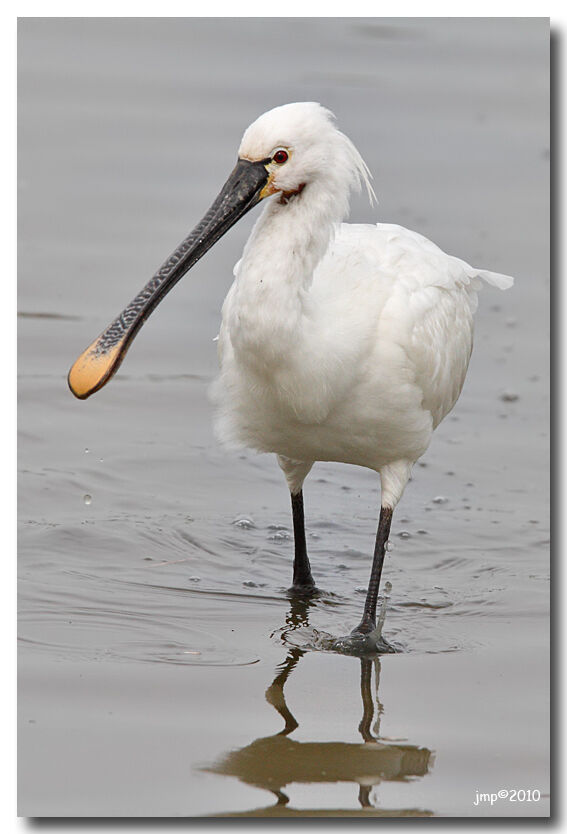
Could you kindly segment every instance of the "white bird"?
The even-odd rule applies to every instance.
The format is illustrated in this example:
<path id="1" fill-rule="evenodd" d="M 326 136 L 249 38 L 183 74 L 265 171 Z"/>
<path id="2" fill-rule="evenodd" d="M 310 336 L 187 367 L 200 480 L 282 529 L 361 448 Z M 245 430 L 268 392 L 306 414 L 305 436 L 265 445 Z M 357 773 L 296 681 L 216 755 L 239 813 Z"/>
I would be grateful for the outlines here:
<path id="1" fill-rule="evenodd" d="M 220 374 L 214 386 L 218 435 L 224 441 L 276 454 L 291 493 L 295 548 L 292 592 L 311 594 L 316 591 L 306 550 L 302 485 L 315 461 L 336 461 L 368 467 L 381 474 L 381 509 L 369 585 L 362 620 L 343 645 L 356 651 L 376 648 L 376 608 L 381 572 L 393 511 L 402 495 L 414 464 L 428 448 L 434 429 L 452 409 L 462 389 L 472 349 L 473 317 L 482 280 L 504 290 L 514 283 L 511 277 L 475 268 L 447 254 L 423 236 L 394 224 L 349 225 L 342 222 L 348 212 L 350 192 L 364 185 L 373 199 L 369 170 L 351 141 L 335 127 L 333 114 L 315 102 L 299 102 L 276 107 L 261 116 L 243 133 L 237 164 L 209 211 L 129 306 L 81 355 L 69 372 L 69 388 L 82 400 L 103 386 L 116 371 L 141 324 L 173 285 L 238 219 L 261 200 L 267 200 L 234 271 L 234 280 L 223 306 L 219 346 Z"/>

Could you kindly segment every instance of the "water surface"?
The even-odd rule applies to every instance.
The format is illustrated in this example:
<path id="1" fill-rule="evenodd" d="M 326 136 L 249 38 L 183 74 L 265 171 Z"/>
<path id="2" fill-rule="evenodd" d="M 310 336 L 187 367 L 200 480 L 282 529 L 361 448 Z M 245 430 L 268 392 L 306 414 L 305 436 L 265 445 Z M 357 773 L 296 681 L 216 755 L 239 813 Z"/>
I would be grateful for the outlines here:
<path id="1" fill-rule="evenodd" d="M 542 816 L 549 813 L 548 722 L 549 587 L 548 460 L 548 30 L 545 20 L 308 20 L 24 19 L 19 26 L 19 775 L 19 812 L 28 816 L 358 816 Z M 305 484 L 308 544 L 321 597 L 306 606 L 288 601 L 292 547 L 288 493 L 274 459 L 249 452 L 227 453 L 213 438 L 207 391 L 216 369 L 215 337 L 231 272 L 254 218 L 249 215 L 182 281 L 144 328 L 114 382 L 85 403 L 72 398 L 64 379 L 71 362 L 139 289 L 205 210 L 232 167 L 242 129 L 266 108 L 292 100 L 318 100 L 332 109 L 373 170 L 379 209 L 354 200 L 352 220 L 382 219 L 412 227 L 474 264 L 516 275 L 516 287 L 505 295 L 487 288 L 481 298 L 473 360 L 461 401 L 439 429 L 395 514 L 384 577 L 393 583 L 385 633 L 401 650 L 372 663 L 312 650 L 318 634 L 343 635 L 359 621 L 380 503 L 378 476 L 360 468 L 318 463 Z M 476 794 L 518 789 L 540 791 L 540 801 L 475 802 Z"/>

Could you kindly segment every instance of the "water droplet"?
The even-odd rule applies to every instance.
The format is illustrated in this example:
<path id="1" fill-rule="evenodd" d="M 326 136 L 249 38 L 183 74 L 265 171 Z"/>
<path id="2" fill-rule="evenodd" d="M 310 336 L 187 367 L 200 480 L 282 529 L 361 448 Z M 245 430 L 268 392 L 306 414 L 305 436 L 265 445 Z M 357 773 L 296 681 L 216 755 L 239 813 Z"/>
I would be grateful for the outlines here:
<path id="1" fill-rule="evenodd" d="M 85 454 L 89 454 L 90 452 L 89 448 L 85 448 L 84 452 Z"/>
<path id="2" fill-rule="evenodd" d="M 391 551 L 393 548 L 393 544 L 389 541 L 388 541 L 385 546 L 385 550 L 387 551 Z"/>
<path id="3" fill-rule="evenodd" d="M 390 595 L 392 588 L 391 582 L 387 581 L 384 586 L 382 597 L 380 604 L 379 612 L 375 632 L 377 636 L 381 636 L 386 616 L 387 609 L 390 599 Z"/>
<path id="4" fill-rule="evenodd" d="M 519 399 L 519 395 L 511 391 L 507 390 L 500 395 L 500 400 L 506 402 L 514 402 Z"/>
<path id="5" fill-rule="evenodd" d="M 256 583 L 250 580 L 243 582 L 243 586 L 247 587 L 254 588 L 258 587 Z"/>
<path id="6" fill-rule="evenodd" d="M 428 531 L 424 529 L 419 529 L 418 528 L 417 533 L 423 535 L 428 533 Z"/>
<path id="7" fill-rule="evenodd" d="M 90 505 L 92 502 L 92 496 L 89 494 L 85 494 L 83 499 L 85 504 L 86 505 Z"/>
<path id="8" fill-rule="evenodd" d="M 190 578 L 189 576 L 189 581 L 192 582 L 196 583 L 201 581 L 201 578 L 198 576 L 191 576 Z"/>
<path id="9" fill-rule="evenodd" d="M 443 504 L 447 503 L 449 499 L 447 497 L 441 496 L 437 496 L 432 499 L 433 503 L 438 504 Z"/>
<path id="10" fill-rule="evenodd" d="M 407 531 L 400 531 L 397 535 L 398 535 L 398 537 L 406 539 L 411 537 L 411 534 Z"/>

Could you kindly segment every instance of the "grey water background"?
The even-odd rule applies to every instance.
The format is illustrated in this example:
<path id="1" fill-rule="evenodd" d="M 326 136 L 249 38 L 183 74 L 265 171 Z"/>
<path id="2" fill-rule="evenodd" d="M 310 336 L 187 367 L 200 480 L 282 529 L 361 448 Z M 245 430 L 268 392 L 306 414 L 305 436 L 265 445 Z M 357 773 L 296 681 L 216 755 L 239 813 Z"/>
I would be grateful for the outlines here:
<path id="1" fill-rule="evenodd" d="M 28 816 L 541 816 L 549 814 L 549 521 L 548 517 L 549 31 L 546 19 L 28 19 L 19 22 L 19 322 L 19 813 Z M 396 512 L 384 575 L 393 585 L 384 632 L 403 649 L 368 666 L 357 660 L 311 649 L 318 631 L 341 635 L 358 623 L 368 577 L 379 502 L 378 476 L 362 468 L 317 464 L 305 485 L 308 540 L 314 574 L 325 595 L 308 606 L 293 606 L 284 593 L 291 580 L 292 546 L 288 491 L 273 457 L 223 451 L 213 436 L 207 389 L 215 373 L 220 308 L 255 213 L 242 220 L 172 292 L 144 327 L 113 383 L 84 403 L 68 392 L 65 373 L 78 354 L 130 300 L 208 207 L 233 165 L 243 129 L 264 110 L 292 100 L 318 100 L 333 110 L 374 174 L 379 207 L 371 209 L 362 197 L 353 200 L 351 221 L 398 221 L 476 265 L 515 275 L 517 284 L 507 294 L 488 288 L 481 295 L 473 357 L 462 398 L 438 430 Z M 475 802 L 477 792 L 540 791 L 540 801 Z"/>

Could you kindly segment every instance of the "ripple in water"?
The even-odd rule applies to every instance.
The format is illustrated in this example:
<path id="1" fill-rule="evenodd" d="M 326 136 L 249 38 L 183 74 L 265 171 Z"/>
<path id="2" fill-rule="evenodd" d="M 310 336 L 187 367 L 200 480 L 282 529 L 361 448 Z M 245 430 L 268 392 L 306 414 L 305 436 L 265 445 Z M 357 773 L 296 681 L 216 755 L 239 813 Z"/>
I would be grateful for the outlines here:
<path id="1" fill-rule="evenodd" d="M 382 636 L 392 585 L 388 580 L 384 586 L 384 590 L 379 609 L 376 628 L 368 635 L 350 635 L 338 637 L 315 628 L 308 627 L 298 628 L 294 626 L 280 630 L 280 635 L 283 642 L 305 650 L 324 651 L 359 656 L 387 654 L 399 651 L 399 647 L 394 647 Z"/>

